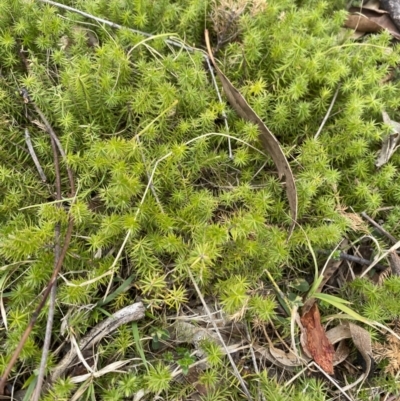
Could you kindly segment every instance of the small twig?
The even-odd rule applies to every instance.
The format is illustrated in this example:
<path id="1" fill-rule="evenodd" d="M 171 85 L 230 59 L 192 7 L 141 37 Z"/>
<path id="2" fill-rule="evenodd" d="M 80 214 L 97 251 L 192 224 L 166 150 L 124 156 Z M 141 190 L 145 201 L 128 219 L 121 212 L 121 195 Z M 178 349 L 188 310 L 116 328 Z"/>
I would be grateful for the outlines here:
<path id="1" fill-rule="evenodd" d="M 340 253 L 339 258 L 343 260 L 346 260 L 364 265 L 369 266 L 373 261 L 345 253 L 341 252 L 343 253 Z M 384 266 L 376 263 L 375 267 L 380 270 L 384 270 L 387 268 Z M 332 252 L 324 251 L 318 251 L 319 253 L 328 255 Z"/>
<path id="2" fill-rule="evenodd" d="M 388 232 L 380 225 L 374 220 L 364 212 L 363 213 L 362 211 L 361 216 L 365 219 L 377 229 L 380 233 L 384 235 L 394 244 L 397 242 L 396 238 L 393 236 Z"/>
<path id="3" fill-rule="evenodd" d="M 114 313 L 114 314 L 98 324 L 79 342 L 79 349 L 82 351 L 90 348 L 107 336 L 113 332 L 119 327 L 124 324 L 144 318 L 145 308 L 141 302 L 137 302 L 122 309 Z M 76 347 L 71 347 L 70 351 L 66 354 L 59 364 L 55 367 L 46 385 L 49 385 L 59 378 L 71 364 L 77 355 L 77 351 Z"/>
<path id="4" fill-rule="evenodd" d="M 31 140 L 29 132 L 27 128 L 25 128 L 25 140 L 30 154 L 39 174 L 43 182 L 46 182 L 47 180 L 46 176 L 42 168 L 34 150 Z"/>
<path id="5" fill-rule="evenodd" d="M 390 248 L 390 249 L 385 252 L 372 263 L 368 266 L 368 267 L 359 277 L 361 278 L 365 276 L 371 269 L 377 265 L 379 261 L 385 258 L 390 255 L 393 251 L 395 251 L 400 248 L 400 241 L 396 243 Z"/>
<path id="6" fill-rule="evenodd" d="M 48 133 L 50 136 L 54 141 L 62 157 L 66 162 L 66 155 L 60 142 L 51 125 L 47 119 L 46 117 L 35 103 L 32 103 L 35 110 L 40 117 L 44 124 Z M 74 197 L 76 193 L 74 179 L 72 171 L 68 166 L 66 163 L 67 176 L 68 174 L 71 196 L 72 197 Z"/>
<path id="7" fill-rule="evenodd" d="M 247 325 L 245 325 L 247 339 L 249 343 L 249 348 L 251 355 L 255 372 L 257 373 L 255 374 L 259 374 L 259 370 L 256 357 L 254 350 L 252 341 L 249 329 Z M 259 389 L 259 394 L 261 397 L 262 401 L 266 401 L 266 399 L 261 389 L 260 383 L 259 382 L 258 391 Z"/>
<path id="8" fill-rule="evenodd" d="M 58 260 L 55 261 L 55 266 L 51 277 L 43 293 L 42 298 L 34 312 L 25 331 L 22 336 L 0 380 L 0 395 L 4 394 L 4 390 L 8 377 L 20 354 L 38 318 L 40 313 L 44 306 L 60 271 L 64 261 L 72 236 L 74 222 L 72 216 L 69 214 L 67 230 L 65 236 L 63 248 L 61 250 Z M 66 155 L 58 138 L 47 119 L 38 107 L 33 103 L 32 103 L 37 113 L 38 113 L 46 127 L 46 129 L 55 145 L 62 156 L 65 160 Z M 72 197 L 74 197 L 76 193 L 74 179 L 72 171 L 66 163 L 66 168 Z M 60 187 L 61 183 L 57 180 L 56 184 L 57 190 L 61 193 Z M 23 61 L 27 67 L 27 61 L 22 53 L 20 53 Z"/>
<path id="9" fill-rule="evenodd" d="M 39 401 L 43 382 L 45 374 L 48 356 L 50 347 L 56 300 L 57 288 L 57 282 L 55 281 L 50 293 L 49 308 L 48 317 L 47 319 L 45 337 L 43 347 L 41 360 L 38 373 L 36 387 L 32 397 L 31 401 Z M 51 137 L 51 144 L 53 155 L 55 169 L 56 185 L 56 200 L 60 202 L 62 198 L 61 185 L 61 177 L 59 159 L 57 151 L 57 147 L 55 141 Z M 54 259 L 55 267 L 58 262 L 60 257 L 60 246 L 61 224 L 57 223 L 55 227 L 55 238 Z M 61 209 L 61 203 L 57 203 L 56 207 Z"/>
<path id="10" fill-rule="evenodd" d="M 38 401 L 40 398 L 41 391 L 45 374 L 48 356 L 50 347 L 52 330 L 56 301 L 57 286 L 55 281 L 50 293 L 49 309 L 44 342 L 39 370 L 36 387 L 31 401 Z M 55 250 L 55 260 L 57 261 L 59 257 L 60 248 L 59 243 L 56 243 Z M 60 226 L 59 223 L 56 227 L 56 239 L 60 234 Z"/>
<path id="11" fill-rule="evenodd" d="M 40 2 L 52 5 L 59 8 L 72 12 L 76 13 L 83 16 L 115 29 L 126 29 L 134 33 L 150 38 L 156 36 L 145 32 L 141 31 L 133 29 L 134 28 L 125 27 L 116 23 L 110 21 L 93 15 L 63 4 L 54 1 L 48 0 L 39 0 Z M 166 39 L 165 42 L 170 45 L 184 49 L 191 52 L 198 51 L 200 50 L 182 43 L 177 40 L 171 39 Z"/>
<path id="12" fill-rule="evenodd" d="M 60 270 L 67 252 L 72 235 L 73 225 L 73 221 L 70 217 L 64 241 L 64 245 L 60 253 L 60 257 L 47 286 L 43 293 L 42 298 L 36 309 L 33 314 L 31 319 L 16 348 L 13 354 L 10 359 L 8 364 L 0 380 L 0 394 L 4 394 L 4 388 L 7 381 L 8 377 L 20 354 L 33 328 L 42 309 L 45 304 L 50 293 L 51 289 L 57 278 L 58 273 Z"/>
<path id="13" fill-rule="evenodd" d="M 159 206 L 161 211 L 163 214 L 165 213 L 162 205 L 161 201 L 160 201 L 154 186 L 153 182 L 151 182 L 150 185 L 150 189 L 156 201 Z M 148 182 L 150 182 L 150 175 L 148 170 L 147 169 L 147 163 L 146 158 L 143 152 L 139 148 L 142 158 L 143 163 L 145 167 L 145 171 L 148 179 Z M 140 137 L 138 136 L 137 135 L 136 139 L 139 145 L 141 144 Z"/>
<path id="14" fill-rule="evenodd" d="M 317 139 L 321 132 L 325 124 L 329 117 L 333 107 L 336 101 L 336 99 L 338 95 L 340 87 L 340 84 L 339 84 L 333 97 L 327 112 L 317 132 L 314 137 L 314 139 Z"/>

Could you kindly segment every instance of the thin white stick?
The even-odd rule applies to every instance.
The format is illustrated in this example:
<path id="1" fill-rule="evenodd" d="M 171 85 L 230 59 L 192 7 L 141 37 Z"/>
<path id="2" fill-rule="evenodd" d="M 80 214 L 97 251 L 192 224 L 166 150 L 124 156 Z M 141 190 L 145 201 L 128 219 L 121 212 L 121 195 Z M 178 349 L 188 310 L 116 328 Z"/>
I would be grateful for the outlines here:
<path id="1" fill-rule="evenodd" d="M 397 242 L 397 243 L 393 245 L 390 249 L 385 252 L 379 257 L 372 262 L 367 268 L 359 277 L 361 278 L 365 276 L 371 269 L 383 259 L 387 257 L 391 252 L 396 251 L 399 247 L 400 249 L 400 241 Z"/>
<path id="2" fill-rule="evenodd" d="M 39 174 L 43 182 L 47 182 L 47 179 L 45 174 L 36 155 L 35 151 L 32 144 L 29 132 L 27 128 L 25 128 L 25 140 L 30 154 Z"/>
<path id="3" fill-rule="evenodd" d="M 39 0 L 40 2 L 52 5 L 62 9 L 76 13 L 85 17 L 106 25 L 116 29 L 127 29 L 132 32 L 137 34 L 142 35 L 148 38 L 157 38 L 161 35 L 153 35 L 146 32 L 141 31 L 126 27 L 101 18 L 95 16 L 72 7 L 50 0 Z M 206 60 L 209 70 L 211 74 L 213 83 L 216 89 L 219 101 L 222 103 L 222 98 L 218 88 L 212 67 L 211 67 L 209 58 L 205 51 L 192 47 L 180 42 L 179 39 L 168 38 L 164 40 L 165 43 L 179 48 L 184 49 L 190 52 L 199 51 L 201 52 Z M 228 144 L 229 158 L 233 159 L 231 144 L 230 138 L 228 136 Z M 229 133 L 229 127 L 227 121 L 227 117 L 225 111 L 223 111 L 222 115 L 225 122 L 225 127 Z M 129 52 L 128 54 L 133 50 L 134 46 Z"/>
<path id="4" fill-rule="evenodd" d="M 331 102 L 327 112 L 317 132 L 314 137 L 314 139 L 317 139 L 321 132 L 325 124 L 329 117 L 332 110 L 334 104 L 338 95 L 340 87 L 340 85 L 338 85 L 338 86 Z"/>
<path id="5" fill-rule="evenodd" d="M 62 9 L 76 13 L 90 19 L 94 20 L 98 22 L 116 29 L 126 29 L 134 33 L 148 37 L 153 37 L 154 35 L 148 33 L 123 26 L 93 15 L 63 4 L 50 0 L 38 0 L 43 3 L 49 4 Z M 176 47 L 182 48 L 193 53 L 195 50 L 199 51 L 203 51 L 200 49 L 196 49 L 193 47 L 184 44 L 178 41 L 179 40 L 166 39 L 165 42 L 166 43 Z"/>
<path id="6" fill-rule="evenodd" d="M 96 21 L 104 24 L 113 28 L 120 29 L 124 28 L 124 27 L 120 25 L 104 19 L 97 17 L 94 16 L 90 14 L 74 8 L 66 5 L 49 0 L 39 0 L 40 2 L 52 5 L 57 7 L 58 8 L 64 9 L 81 15 L 87 18 L 92 19 Z M 141 35 L 150 37 L 153 35 L 141 31 L 130 28 L 128 28 L 130 31 Z"/>
<path id="7" fill-rule="evenodd" d="M 350 401 L 354 401 L 339 385 L 334 379 L 330 376 L 314 362 L 313 361 L 309 364 L 312 365 L 314 365 L 332 384 Z"/>

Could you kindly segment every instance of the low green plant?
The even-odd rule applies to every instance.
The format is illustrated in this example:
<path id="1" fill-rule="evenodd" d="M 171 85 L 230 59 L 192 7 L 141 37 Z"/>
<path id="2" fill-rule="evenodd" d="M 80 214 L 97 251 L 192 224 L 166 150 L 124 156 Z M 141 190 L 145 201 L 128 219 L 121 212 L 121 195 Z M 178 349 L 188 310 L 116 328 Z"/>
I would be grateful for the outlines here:
<path id="1" fill-rule="evenodd" d="M 54 267 L 55 225 L 61 223 L 61 244 L 65 238 L 69 215 L 75 223 L 59 282 L 53 336 L 55 345 L 65 340 L 65 325 L 79 337 L 111 313 L 140 298 L 147 306 L 147 318 L 132 329 L 122 328 L 98 348 L 98 370 L 121 356 L 141 360 L 127 373 L 111 373 L 84 384 L 82 398 L 123 399 L 142 389 L 169 399 L 187 390 L 182 384 L 173 389 L 171 367 L 150 352 L 147 341 L 157 348 L 166 337 L 166 316 L 183 310 L 194 296 L 188 272 L 189 268 L 205 297 L 214 296 L 228 315 L 245 320 L 272 321 L 287 328 L 275 311 L 281 295 L 259 294 L 260 283 L 268 282 L 266 272 L 278 283 L 290 274 L 313 270 L 309 249 L 333 249 L 344 236 L 357 236 L 345 207 L 377 215 L 382 207 L 396 205 L 400 192 L 398 178 L 399 154 L 377 172 L 373 161 L 389 128 L 382 123 L 381 112 L 385 109 L 393 119 L 398 119 L 399 87 L 396 80 L 381 84 L 388 72 L 399 64 L 400 52 L 386 31 L 368 37 L 361 43 L 350 41 L 340 30 L 346 16 L 344 1 L 278 0 L 240 3 L 243 8 L 229 28 L 232 39 L 227 41 L 226 21 L 214 19 L 222 5 L 229 11 L 234 3 L 193 0 L 125 1 L 66 0 L 64 4 L 120 25 L 118 29 L 42 1 L 0 0 L 0 259 L 1 267 L 0 304 L 6 329 L 0 333 L 2 348 L 0 371 L 4 371 Z M 284 190 L 271 159 L 260 149 L 257 127 L 239 118 L 224 102 L 220 102 L 202 51 L 204 27 L 209 27 L 221 69 L 278 138 L 294 172 L 299 198 L 299 222 L 288 242 L 288 231 L 291 223 Z M 394 301 L 399 281 L 392 278 L 373 291 L 366 280 L 348 286 L 355 312 L 382 323 L 399 315 Z M 222 373 L 203 372 L 199 380 L 211 389 L 204 399 L 240 399 L 239 384 L 217 345 L 209 345 L 208 362 L 226 370 Z M 21 384 L 28 381 L 39 365 L 48 309 L 43 311 L 13 373 Z M 40 109 L 54 129 L 66 154 L 60 161 L 62 202 L 55 202 L 55 167 L 50 139 L 34 106 Z M 280 399 L 305 396 L 301 389 L 282 389 L 263 372 L 254 377 L 265 397 Z M 78 386 L 67 378 L 59 379 L 44 399 L 68 399 Z M 392 235 L 400 237 L 399 208 L 385 209 L 385 217 Z M 26 128 L 47 182 L 41 179 L 25 140 Z M 339 94 L 323 131 L 315 137 L 336 90 Z M 73 198 L 65 167 L 73 169 L 77 194 Z M 190 360 L 186 354 L 180 359 L 183 370 L 189 368 Z M 254 395 L 258 391 L 250 376 L 247 380 Z M 54 346 L 49 366 L 57 363 Z M 317 389 L 319 384 L 310 380 L 307 385 Z M 323 399 L 322 391 L 316 390 L 317 399 Z M 137 30 L 155 35 L 149 38 Z M 378 306 L 376 296 L 385 299 Z"/>

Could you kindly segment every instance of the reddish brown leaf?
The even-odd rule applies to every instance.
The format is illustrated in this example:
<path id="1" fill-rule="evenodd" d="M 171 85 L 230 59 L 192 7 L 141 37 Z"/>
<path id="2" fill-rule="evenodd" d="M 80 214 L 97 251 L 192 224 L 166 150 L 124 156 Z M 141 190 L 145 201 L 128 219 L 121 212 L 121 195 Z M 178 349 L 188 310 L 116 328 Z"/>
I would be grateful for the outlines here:
<path id="1" fill-rule="evenodd" d="M 314 360 L 323 370 L 329 374 L 333 374 L 333 359 L 335 352 L 334 348 L 327 337 L 320 320 L 320 314 L 316 303 L 314 303 L 308 311 L 304 313 L 300 320 L 306 333 L 306 344 L 307 350 Z"/>

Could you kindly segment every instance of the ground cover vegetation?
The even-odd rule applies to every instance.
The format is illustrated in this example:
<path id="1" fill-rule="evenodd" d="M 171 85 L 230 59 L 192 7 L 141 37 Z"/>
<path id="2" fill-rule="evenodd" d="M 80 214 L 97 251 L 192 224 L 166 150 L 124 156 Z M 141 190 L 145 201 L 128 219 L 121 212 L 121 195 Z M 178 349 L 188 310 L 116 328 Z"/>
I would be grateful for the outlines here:
<path id="1" fill-rule="evenodd" d="M 121 400 L 128 399 L 203 400 L 325 400 L 339 390 L 318 371 L 305 370 L 289 383 L 302 368 L 275 365 L 255 352 L 252 346 L 284 350 L 300 337 L 291 315 L 314 281 L 315 257 L 320 266 L 345 238 L 349 254 L 360 245 L 371 259 L 391 247 L 383 235 L 361 221 L 361 211 L 379 221 L 394 238 L 400 238 L 400 209 L 399 156 L 396 152 L 379 170 L 375 164 L 382 142 L 392 128 L 381 119 L 383 110 L 394 120 L 399 118 L 400 91 L 396 78 L 385 79 L 400 63 L 400 51 L 385 30 L 354 43 L 341 29 L 347 14 L 345 1 L 287 0 L 254 1 L 148 0 L 64 0 L 63 4 L 116 24 L 115 27 L 48 2 L 28 0 L 0 0 L 0 277 L 1 341 L 0 370 L 4 373 L 25 331 L 61 257 L 55 297 L 54 320 L 45 377 L 50 377 L 64 355 L 98 324 L 134 302 L 142 302 L 146 309 L 144 318 L 120 326 L 76 359 L 53 383 L 44 383 L 41 400 Z M 219 95 L 206 56 L 204 29 L 208 28 L 215 58 L 221 69 L 279 141 L 295 176 L 298 198 L 298 221 L 289 237 L 292 221 L 285 190 L 272 160 L 260 144 L 258 126 L 240 117 Z M 332 284 L 326 292 L 351 302 L 350 308 L 363 317 L 393 328 L 400 317 L 400 277 L 383 277 L 378 285 L 371 280 L 376 269 L 350 281 L 348 271 L 360 272 L 360 265 L 342 265 L 340 285 Z M 9 376 L 5 390 L 28 400 L 36 387 L 50 306 L 46 302 Z M 359 387 L 348 392 L 349 399 L 379 399 L 380 392 L 395 395 L 400 347 L 392 335 L 392 360 L 381 345 L 377 368 Z M 359 376 L 354 349 L 344 363 L 335 368 L 335 378 L 342 387 Z M 340 312 L 330 302 L 319 304 L 322 318 Z M 388 340 L 381 332 L 365 326 L 379 345 Z M 215 326 L 220 328 L 226 346 L 238 348 L 227 355 Z M 335 101 L 328 119 L 316 137 L 334 97 Z"/>

